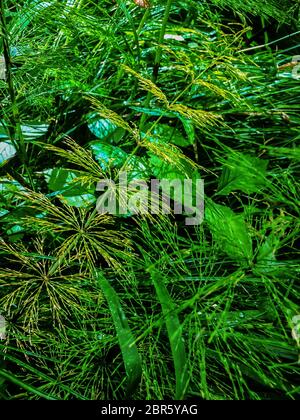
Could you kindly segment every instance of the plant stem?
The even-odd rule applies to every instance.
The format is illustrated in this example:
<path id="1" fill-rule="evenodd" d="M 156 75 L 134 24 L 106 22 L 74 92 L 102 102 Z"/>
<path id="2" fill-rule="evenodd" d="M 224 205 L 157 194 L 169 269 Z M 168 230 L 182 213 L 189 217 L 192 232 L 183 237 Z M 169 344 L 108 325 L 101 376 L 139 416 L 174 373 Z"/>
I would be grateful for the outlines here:
<path id="1" fill-rule="evenodd" d="M 150 13 L 150 8 L 147 8 L 140 22 L 137 30 L 137 34 L 139 35 L 148 17 Z"/>
<path id="2" fill-rule="evenodd" d="M 156 82 L 158 75 L 159 69 L 162 53 L 162 45 L 164 38 L 166 30 L 166 28 L 169 17 L 172 1 L 173 0 L 168 0 L 167 3 L 164 15 L 160 32 L 158 41 L 158 45 L 156 51 L 152 81 Z"/>
<path id="3" fill-rule="evenodd" d="M 130 26 L 131 26 L 135 44 L 136 45 L 137 55 L 137 60 L 139 64 L 141 57 L 139 43 L 138 33 L 136 29 L 135 24 L 128 10 L 124 1 L 122 0 L 119 3 L 119 5 L 124 14 L 127 19 Z"/>
<path id="4" fill-rule="evenodd" d="M 159 36 L 158 41 L 154 63 L 153 71 L 151 80 L 155 83 L 157 81 L 159 70 L 162 53 L 162 44 L 163 42 L 167 24 L 169 18 L 171 6 L 172 4 L 172 0 L 168 0 L 166 6 L 161 27 Z M 147 117 L 148 116 L 144 113 L 141 118 L 140 125 L 139 124 L 139 129 L 141 132 L 145 124 Z M 148 92 L 147 96 L 144 103 L 144 107 L 146 108 L 149 106 L 152 95 L 151 92 Z"/>
<path id="5" fill-rule="evenodd" d="M 5 64 L 6 72 L 6 80 L 8 87 L 9 94 L 11 103 L 12 113 L 9 130 L 11 140 L 13 144 L 18 152 L 21 161 L 26 169 L 27 174 L 32 186 L 32 180 L 30 172 L 27 163 L 27 155 L 24 138 L 21 128 L 19 109 L 18 108 L 14 86 L 12 72 L 12 66 L 10 50 L 9 36 L 9 32 L 8 32 L 5 14 L 5 0 L 0 0 L 0 30 L 3 46 L 3 52 Z"/>

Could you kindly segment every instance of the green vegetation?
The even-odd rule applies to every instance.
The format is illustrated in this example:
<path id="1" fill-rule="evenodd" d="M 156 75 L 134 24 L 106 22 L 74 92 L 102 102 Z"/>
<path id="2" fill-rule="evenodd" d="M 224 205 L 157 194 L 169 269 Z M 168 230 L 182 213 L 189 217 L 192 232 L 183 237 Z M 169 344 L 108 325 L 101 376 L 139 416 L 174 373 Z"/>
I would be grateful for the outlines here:
<path id="1" fill-rule="evenodd" d="M 0 399 L 181 399 L 195 397 L 203 399 L 299 399 L 300 294 L 298 237 L 299 227 L 299 136 L 300 59 L 299 0 L 148 0 L 76 0 L 22 1 L 0 0 L 0 255 L 0 313 L 6 320 L 6 334 L 0 342 Z M 199 226 L 186 226 L 184 215 L 150 214 L 98 214 L 96 183 L 107 178 L 116 180 L 123 170 L 133 179 L 203 179 L 205 187 L 205 217 Z"/>

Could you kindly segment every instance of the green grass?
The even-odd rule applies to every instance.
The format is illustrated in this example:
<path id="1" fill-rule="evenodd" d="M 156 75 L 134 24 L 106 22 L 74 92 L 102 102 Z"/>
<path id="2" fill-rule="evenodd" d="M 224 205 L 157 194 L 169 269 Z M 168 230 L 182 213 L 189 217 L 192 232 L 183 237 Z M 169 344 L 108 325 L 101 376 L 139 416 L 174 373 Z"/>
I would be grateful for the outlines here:
<path id="1" fill-rule="evenodd" d="M 0 54 L 6 62 L 6 79 L 0 79 L 0 313 L 6 320 L 6 338 L 0 341 L 0 399 L 102 400 L 107 399 L 177 399 L 232 400 L 299 399 L 299 251 L 296 244 L 299 236 L 299 79 L 293 77 L 293 56 L 299 55 L 299 3 L 292 1 L 273 2 L 228 0 L 151 2 L 151 8 L 141 8 L 132 1 L 18 1 L 2 1 Z M 200 226 L 186 226 L 182 215 L 98 215 L 96 183 L 105 177 L 115 179 L 125 169 L 132 178 L 204 179 L 205 189 L 205 218 Z"/>

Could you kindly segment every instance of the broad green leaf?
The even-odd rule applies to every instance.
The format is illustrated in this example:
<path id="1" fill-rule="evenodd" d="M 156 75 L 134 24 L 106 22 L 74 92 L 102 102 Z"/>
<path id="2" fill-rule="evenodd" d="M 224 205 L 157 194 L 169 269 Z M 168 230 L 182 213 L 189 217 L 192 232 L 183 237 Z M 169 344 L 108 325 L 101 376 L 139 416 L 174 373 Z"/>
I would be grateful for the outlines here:
<path id="1" fill-rule="evenodd" d="M 183 174 L 179 172 L 176 168 L 172 168 L 164 163 L 154 168 L 154 172 L 160 176 L 156 176 L 160 180 L 166 179 L 171 182 L 176 180 L 180 181 L 182 188 L 182 192 L 178 189 L 172 188 L 170 192 L 170 197 L 175 201 L 184 205 L 184 203 L 188 204 L 188 200 L 187 196 L 192 194 L 193 197 L 191 203 L 191 205 L 194 201 L 196 189 L 195 184 L 196 180 L 201 178 L 199 172 L 195 170 L 191 172 L 188 178 Z M 191 180 L 193 190 L 187 189 L 184 184 L 184 180 Z M 157 157 L 154 157 L 150 159 L 153 165 Z"/>
<path id="2" fill-rule="evenodd" d="M 150 157 L 150 164 L 152 171 L 153 175 L 158 179 L 167 179 L 171 180 L 176 179 L 180 179 L 182 180 L 186 178 L 184 173 L 180 171 L 179 171 L 178 167 L 172 165 L 158 156 L 152 153 L 149 153 Z M 190 171 L 190 175 L 192 175 L 193 171 Z"/>
<path id="3" fill-rule="evenodd" d="M 23 238 L 24 234 L 24 227 L 20 226 L 21 225 L 16 224 L 6 231 L 6 233 L 10 238 L 9 237 L 10 242 L 14 242 L 18 241 Z"/>
<path id="4" fill-rule="evenodd" d="M 234 153 L 228 157 L 227 161 L 223 165 L 223 171 L 219 181 L 218 192 L 219 195 L 226 195 L 233 191 L 239 190 L 247 194 L 258 192 L 266 186 L 266 178 L 268 161 L 242 154 L 243 153 Z"/>
<path id="5" fill-rule="evenodd" d="M 271 262 L 276 260 L 275 254 L 280 245 L 280 238 L 277 238 L 273 235 L 269 235 L 271 236 L 267 237 L 263 244 L 259 247 L 259 251 L 257 257 L 257 261 L 259 262 L 263 262 L 267 261 Z"/>
<path id="6" fill-rule="evenodd" d="M 249 262 L 253 259 L 252 242 L 247 226 L 242 215 L 234 213 L 230 208 L 225 206 L 216 204 L 211 201 L 206 204 L 205 218 L 212 233 L 215 241 L 225 253 L 234 260 L 245 260 Z"/>
<path id="7" fill-rule="evenodd" d="M 141 158 L 137 156 L 131 156 L 129 155 L 119 147 L 107 144 L 103 144 L 103 141 L 94 141 L 90 143 L 90 146 L 96 159 L 100 164 L 100 165 L 105 171 L 110 167 L 121 169 L 127 172 L 128 181 L 135 179 L 147 179 L 149 176 L 149 171 L 147 162 L 145 158 Z"/>
<path id="8" fill-rule="evenodd" d="M 91 132 L 97 137 L 105 142 L 119 143 L 126 131 L 122 128 L 117 126 L 112 122 L 108 119 L 99 119 L 99 116 L 98 119 L 96 119 L 92 121 L 88 124 L 88 126 Z"/>
<path id="9" fill-rule="evenodd" d="M 10 213 L 9 212 L 9 211 L 5 209 L 1 208 L 0 209 L 0 219 Z"/>
<path id="10" fill-rule="evenodd" d="M 162 141 L 169 143 L 175 144 L 177 146 L 183 147 L 187 146 L 191 144 L 189 138 L 184 136 L 183 135 L 179 130 L 166 124 L 156 124 L 151 133 L 153 135 L 157 136 L 162 139 Z"/>
<path id="11" fill-rule="evenodd" d="M 19 220 L 29 215 L 35 215 L 39 213 L 36 210 L 29 206 L 29 207 L 23 203 L 17 206 L 16 203 L 19 198 L 19 192 L 26 190 L 19 182 L 11 178 L 2 177 L 4 178 L 0 178 L 0 205 L 4 207 L 11 209 L 9 210 L 1 210 L 1 216 L 7 221 L 17 224 Z"/>
<path id="12" fill-rule="evenodd" d="M 127 395 L 130 396 L 131 394 L 139 384 L 141 380 L 142 371 L 141 360 L 135 341 L 134 337 L 130 328 L 124 312 L 121 305 L 117 294 L 106 278 L 99 271 L 96 275 L 109 306 L 110 311 L 115 327 L 122 355 L 127 376 Z"/>
<path id="13" fill-rule="evenodd" d="M 85 185 L 83 185 L 77 181 L 78 176 L 79 178 L 82 173 L 79 171 L 71 170 L 63 168 L 54 168 L 52 169 L 48 169 L 43 172 L 45 176 L 48 186 L 51 191 L 60 191 L 65 196 L 71 196 L 85 194 L 88 192 L 93 191 Z"/>
<path id="14" fill-rule="evenodd" d="M 25 141 L 29 141 L 34 140 L 46 134 L 48 130 L 49 126 L 48 124 L 30 122 L 25 125 L 21 125 L 21 130 L 24 137 Z M 0 126 L 0 139 L 2 140 L 9 141 L 10 138 L 8 130 L 5 123 L 1 122 L 3 123 Z"/>
<path id="15" fill-rule="evenodd" d="M 188 162 L 183 159 L 184 158 L 179 157 L 176 165 L 173 165 L 154 154 L 148 151 L 150 157 L 150 161 L 149 161 L 152 173 L 156 179 L 161 180 L 167 180 L 171 181 L 180 180 L 182 187 L 182 192 L 176 189 L 171 189 L 170 193 L 171 198 L 175 201 L 180 203 L 184 203 L 185 194 L 184 187 L 184 180 L 189 179 L 195 184 L 196 179 L 200 179 L 200 175 L 198 171 L 194 168 L 190 166 Z M 190 194 L 190 191 L 187 193 Z"/>
<path id="16" fill-rule="evenodd" d="M 124 166 L 124 170 L 126 170 L 128 174 L 128 179 L 129 181 L 134 180 L 146 180 L 148 179 L 150 175 L 150 171 L 149 164 L 147 158 L 143 157 L 135 156 L 131 156 L 128 160 L 125 167 Z"/>
<path id="17" fill-rule="evenodd" d="M 129 155 L 119 147 L 103 143 L 103 141 L 94 141 L 90 143 L 90 147 L 96 159 L 99 163 L 103 170 L 107 170 L 109 167 L 113 167 L 120 168 L 125 162 Z"/>
<path id="18" fill-rule="evenodd" d="M 162 116 L 170 118 L 176 118 L 177 116 L 175 113 L 171 112 L 166 112 L 165 110 L 158 108 L 147 108 L 134 106 L 130 106 L 130 109 L 132 109 L 139 113 L 143 113 L 152 116 Z"/>
<path id="19" fill-rule="evenodd" d="M 42 136 L 46 134 L 48 130 L 49 126 L 48 124 L 33 123 L 29 123 L 25 125 L 21 125 L 21 129 L 25 140 L 33 140 Z"/>
<path id="20" fill-rule="evenodd" d="M 260 246 L 259 246 L 254 269 L 254 273 L 261 275 L 267 275 L 265 274 L 280 276 L 283 274 L 287 275 L 289 271 L 286 263 L 282 263 L 282 261 L 277 261 L 276 253 L 280 247 L 281 240 L 273 234 L 270 234 Z"/>
<path id="21" fill-rule="evenodd" d="M 11 141 L 1 141 L 0 144 L 0 166 L 4 165 L 9 160 L 15 156 L 17 152 Z"/>
<path id="22" fill-rule="evenodd" d="M 59 197 L 62 202 L 70 206 L 79 207 L 86 207 L 96 202 L 96 197 L 92 194 L 81 194 L 83 195 L 69 196 L 63 196 L 65 195 L 59 196 Z"/>
<path id="23" fill-rule="evenodd" d="M 24 190 L 24 187 L 18 182 L 16 180 L 3 177 L 4 178 L 0 178 L 0 202 L 5 202 L 5 203 L 9 200 L 13 199 L 17 197 L 16 193 Z"/>
<path id="24" fill-rule="evenodd" d="M 96 188 L 83 185 L 78 181 L 75 180 L 81 175 L 81 171 L 73 171 L 63 168 L 55 168 L 53 169 L 48 169 L 43 172 L 45 176 L 48 186 L 51 191 L 55 191 L 62 201 L 70 206 L 80 207 L 89 205 L 95 202 L 96 199 L 93 193 Z"/>
<path id="25" fill-rule="evenodd" d="M 151 152 L 147 152 L 150 158 L 149 164 L 150 162 L 151 169 L 154 176 L 159 179 L 181 179 L 183 180 L 187 178 L 192 178 L 198 171 L 194 170 L 196 169 L 190 165 L 189 162 L 184 159 L 184 157 L 178 156 L 176 163 L 172 164 L 162 158 Z"/>

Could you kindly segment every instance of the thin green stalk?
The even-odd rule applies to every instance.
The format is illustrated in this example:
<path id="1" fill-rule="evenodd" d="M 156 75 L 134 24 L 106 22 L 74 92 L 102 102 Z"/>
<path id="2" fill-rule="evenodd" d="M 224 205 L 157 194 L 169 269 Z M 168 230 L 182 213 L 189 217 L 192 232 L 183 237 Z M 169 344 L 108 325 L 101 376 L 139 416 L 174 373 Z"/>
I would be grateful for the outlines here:
<path id="1" fill-rule="evenodd" d="M 47 400 L 55 400 L 57 399 L 53 396 L 49 394 L 47 394 L 41 391 L 37 388 L 24 382 L 11 373 L 5 370 L 1 369 L 0 372 L 0 377 L 1 377 L 9 381 L 23 389 L 39 397 L 43 398 Z"/>
<path id="2" fill-rule="evenodd" d="M 153 75 L 152 82 L 156 82 L 158 75 L 159 69 L 162 53 L 162 45 L 164 38 L 166 30 L 166 28 L 169 17 L 172 1 L 173 0 L 168 0 L 167 3 L 164 15 L 160 32 L 158 41 L 158 45 L 156 51 L 155 59 L 154 64 Z"/>
<path id="3" fill-rule="evenodd" d="M 132 30 L 137 51 L 137 58 L 139 64 L 141 57 L 140 51 L 139 40 L 137 31 L 135 27 L 135 24 L 128 10 L 127 9 L 126 4 L 121 0 L 119 3 L 120 6 L 122 11 L 123 11 L 132 29 Z"/>
<path id="4" fill-rule="evenodd" d="M 11 126 L 9 129 L 11 140 L 19 154 L 21 161 L 26 169 L 27 174 L 29 178 L 31 186 L 33 186 L 30 171 L 27 164 L 27 154 L 26 150 L 24 137 L 21 128 L 19 109 L 17 103 L 15 90 L 13 81 L 11 56 L 10 51 L 9 34 L 6 21 L 5 12 L 5 7 L 4 0 L 0 0 L 0 29 L 3 47 L 3 52 L 5 64 L 6 72 L 6 80 L 8 88 L 11 104 L 12 111 Z"/>
<path id="5" fill-rule="evenodd" d="M 162 53 L 162 45 L 164 38 L 171 8 L 172 2 L 172 0 L 168 0 L 167 2 L 165 11 L 159 36 L 158 41 L 154 63 L 153 72 L 151 80 L 155 83 L 157 81 L 159 70 Z M 147 118 L 147 115 L 144 113 L 141 118 L 140 125 L 139 124 L 139 129 L 141 132 L 143 128 Z M 144 107 L 146 108 L 149 106 L 152 95 L 151 92 L 148 92 L 147 96 L 144 103 Z"/>
<path id="6" fill-rule="evenodd" d="M 49 277 L 55 274 L 58 269 L 59 269 L 61 265 L 69 254 L 69 252 L 77 245 L 77 241 L 74 245 L 74 242 L 73 242 L 69 244 L 69 245 L 64 251 L 53 264 L 50 268 L 48 273 Z"/>
<path id="7" fill-rule="evenodd" d="M 147 8 L 141 20 L 137 30 L 137 34 L 139 35 L 148 17 L 150 13 L 150 8 Z"/>
<path id="8" fill-rule="evenodd" d="M 261 49 L 271 45 L 273 45 L 279 42 L 297 35 L 300 34 L 300 31 L 297 31 L 293 33 L 280 38 L 270 42 L 266 44 L 259 45 L 252 47 L 244 49 L 238 51 L 239 53 L 246 52 L 258 49 Z"/>

